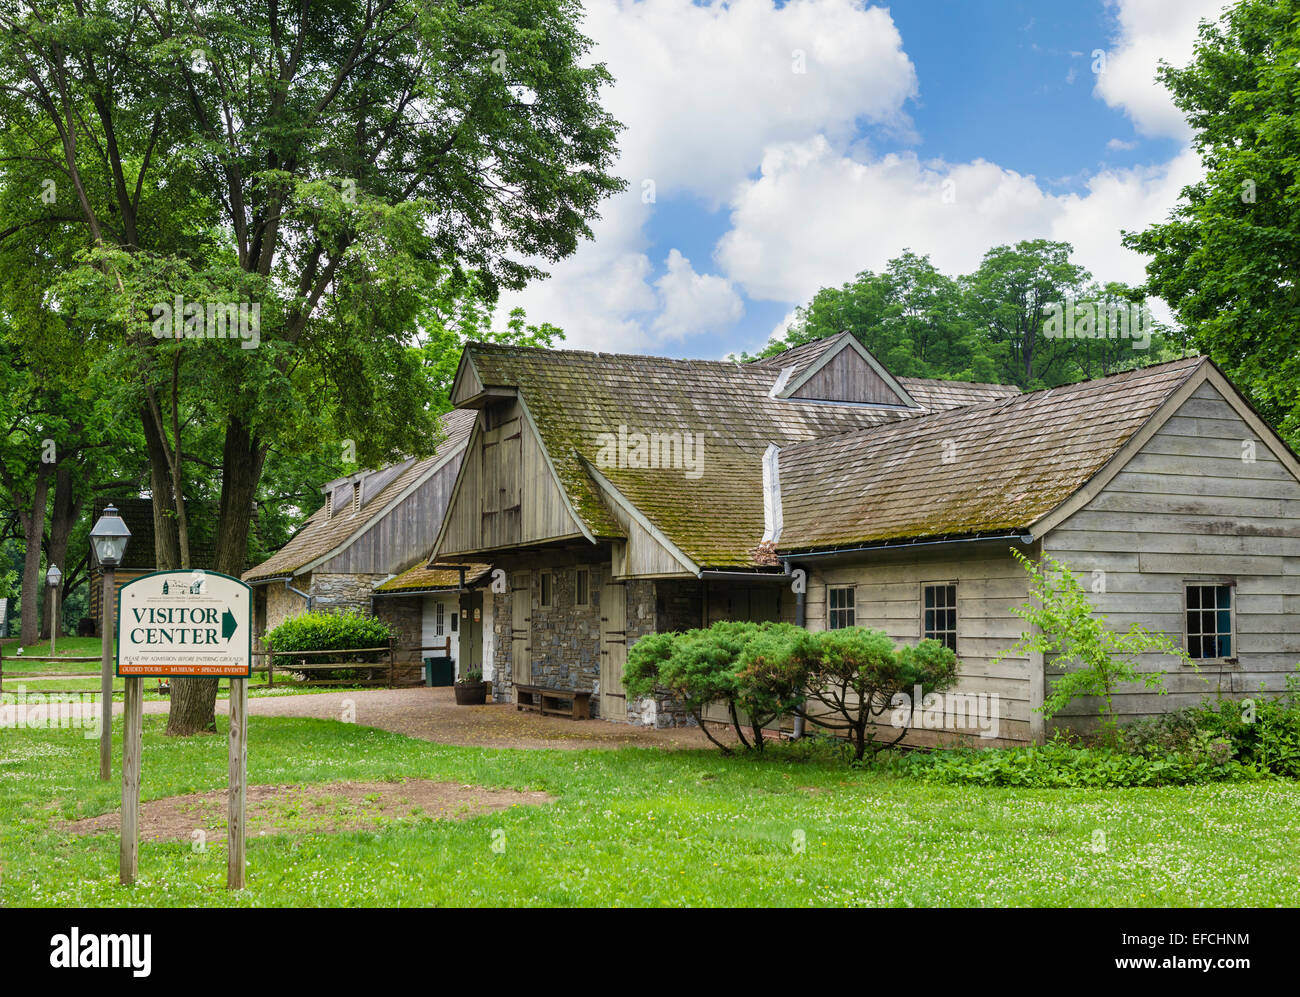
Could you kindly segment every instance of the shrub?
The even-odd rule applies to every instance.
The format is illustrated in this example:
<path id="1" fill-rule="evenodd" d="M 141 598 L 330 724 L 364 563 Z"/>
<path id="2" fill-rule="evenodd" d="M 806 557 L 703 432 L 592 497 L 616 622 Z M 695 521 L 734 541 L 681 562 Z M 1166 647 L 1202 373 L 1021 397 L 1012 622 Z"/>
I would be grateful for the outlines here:
<path id="1" fill-rule="evenodd" d="M 1026 788 L 1108 788 L 1192 785 L 1221 781 L 1242 781 L 1268 778 L 1268 773 L 1253 764 L 1180 754 L 1131 754 L 1109 747 L 1082 748 L 1060 743 L 1007 749 L 953 749 L 931 753 L 914 752 L 888 759 L 884 767 L 898 774 L 914 776 L 924 782 L 949 785 L 1008 786 Z"/>
<path id="2" fill-rule="evenodd" d="M 1300 706 L 1291 697 L 1275 699 L 1247 699 L 1239 702 L 1228 700 L 1204 704 L 1188 712 L 1202 737 L 1226 743 L 1237 758 L 1270 772 L 1290 778 L 1300 778 Z"/>
<path id="3" fill-rule="evenodd" d="M 636 697 L 662 692 L 682 702 L 712 742 L 725 752 L 730 750 L 716 739 L 702 720 L 703 710 L 711 703 L 721 703 L 727 710 L 739 740 L 747 748 L 752 746 L 743 729 L 749 727 L 755 748 L 763 749 L 762 727 L 783 711 L 764 690 L 745 688 L 739 674 L 747 659 L 743 656 L 748 646 L 757 639 L 756 653 L 770 655 L 781 642 L 806 631 L 788 624 L 723 621 L 706 628 L 677 633 L 644 635 L 629 650 L 623 678 L 627 694 Z M 746 723 L 742 723 L 740 711 L 747 713 Z"/>
<path id="4" fill-rule="evenodd" d="M 880 715 L 895 705 L 895 697 L 920 685 L 924 694 L 949 687 L 956 680 L 956 654 L 935 640 L 924 640 L 914 647 L 898 647 L 884 632 L 856 627 L 821 632 L 776 634 L 769 644 L 754 642 L 746 652 L 746 666 L 739 675 L 742 689 L 766 710 L 801 713 L 822 728 L 846 734 L 853 746 L 855 759 L 862 760 L 871 742 L 868 732 Z M 826 708 L 810 716 L 806 700 Z M 907 726 L 903 726 L 895 743 L 907 734 Z"/>
<path id="5" fill-rule="evenodd" d="M 291 667 L 295 660 L 293 654 L 307 651 L 339 651 L 335 661 L 361 664 L 378 662 L 386 651 L 347 653 L 351 649 L 385 647 L 392 637 L 392 631 L 386 623 L 374 617 L 350 610 L 343 612 L 313 611 L 284 621 L 265 635 L 264 644 L 273 653 L 275 667 Z M 312 670 L 315 676 L 352 677 L 343 673 L 357 670 Z M 324 662 L 325 655 L 302 660 Z"/>
<path id="6" fill-rule="evenodd" d="M 1067 670 L 1055 681 L 1040 710 L 1048 720 L 1078 698 L 1096 696 L 1102 698 L 1099 711 L 1112 738 L 1118 729 L 1112 700 L 1116 687 L 1123 682 L 1137 682 L 1164 695 L 1164 672 L 1142 672 L 1137 668 L 1136 655 L 1159 651 L 1195 667 L 1183 651 L 1166 638 L 1135 623 L 1123 634 L 1109 630 L 1105 616 L 1096 615 L 1080 581 L 1067 567 L 1046 554 L 1036 563 L 1014 548 L 1011 552 L 1030 576 L 1031 601 L 1011 611 L 1033 625 L 1014 646 L 996 655 L 995 664 L 1010 655 L 1023 655 L 1033 651 L 1056 656 L 1054 664 Z"/>

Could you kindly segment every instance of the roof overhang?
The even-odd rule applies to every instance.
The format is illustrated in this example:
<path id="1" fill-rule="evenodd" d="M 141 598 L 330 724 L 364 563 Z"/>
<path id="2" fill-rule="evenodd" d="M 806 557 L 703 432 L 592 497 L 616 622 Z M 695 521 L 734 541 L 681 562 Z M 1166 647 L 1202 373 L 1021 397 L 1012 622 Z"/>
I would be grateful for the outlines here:
<path id="1" fill-rule="evenodd" d="M 1028 547 L 1038 539 L 1028 529 L 994 534 L 948 537 L 887 540 L 849 546 L 786 552 L 778 552 L 777 556 L 788 566 L 812 560 L 828 561 L 843 560 L 860 560 L 865 556 L 909 550 L 959 547 L 967 548 L 1012 542 Z"/>

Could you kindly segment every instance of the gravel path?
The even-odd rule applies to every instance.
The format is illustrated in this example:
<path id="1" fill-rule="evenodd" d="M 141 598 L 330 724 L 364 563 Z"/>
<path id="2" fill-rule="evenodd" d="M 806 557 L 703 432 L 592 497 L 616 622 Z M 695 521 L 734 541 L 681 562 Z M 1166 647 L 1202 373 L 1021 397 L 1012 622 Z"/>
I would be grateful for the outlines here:
<path id="1" fill-rule="evenodd" d="M 452 689 L 420 687 L 250 698 L 248 711 L 255 716 L 274 716 L 345 720 L 350 712 L 355 722 L 438 743 L 502 748 L 559 749 L 617 748 L 627 746 L 648 746 L 674 749 L 711 747 L 698 728 L 653 729 L 599 720 L 577 721 L 519 711 L 511 704 L 492 704 L 479 707 L 456 706 Z M 166 714 L 170 704 L 165 701 L 146 701 L 142 706 L 146 714 Z M 227 700 L 217 700 L 216 711 L 221 714 L 227 713 Z M 122 702 L 114 702 L 114 715 L 122 713 Z"/>

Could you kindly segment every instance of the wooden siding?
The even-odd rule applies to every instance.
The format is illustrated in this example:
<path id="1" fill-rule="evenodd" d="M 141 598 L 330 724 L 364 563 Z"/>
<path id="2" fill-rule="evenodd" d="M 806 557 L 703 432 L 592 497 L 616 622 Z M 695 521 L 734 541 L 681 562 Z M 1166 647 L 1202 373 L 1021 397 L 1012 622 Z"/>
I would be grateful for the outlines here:
<path id="1" fill-rule="evenodd" d="M 404 571 L 428 556 L 445 513 L 462 458 L 458 455 L 446 463 L 338 555 L 317 566 L 316 571 L 323 573 L 368 574 L 395 574 Z"/>
<path id="2" fill-rule="evenodd" d="M 1018 640 L 1025 624 L 1009 610 L 1024 603 L 1028 596 L 1027 576 L 1005 549 L 963 551 L 880 555 L 870 563 L 810 569 L 805 610 L 807 628 L 816 631 L 826 630 L 827 587 L 852 586 L 855 594 L 855 624 L 884 631 L 897 642 L 913 644 L 921 640 L 923 583 L 957 583 L 958 681 L 946 694 L 996 694 L 999 699 L 999 736 L 992 740 L 966 734 L 962 739 L 978 746 L 1030 742 L 1040 722 L 1033 712 L 1034 678 L 1028 657 L 1008 657 L 994 665 L 993 658 Z M 952 741 L 954 732 L 909 731 L 905 744 L 932 744 Z M 793 622 L 792 595 L 782 595 L 782 618 Z M 892 740 L 898 733 L 888 726 L 880 729 L 879 738 Z"/>
<path id="3" fill-rule="evenodd" d="M 611 511 L 626 535 L 626 542 L 617 542 L 612 557 L 613 575 L 619 580 L 632 577 L 694 576 L 676 555 L 661 543 L 655 536 L 645 529 L 621 506 L 612 501 L 607 503 Z"/>
<path id="4" fill-rule="evenodd" d="M 471 437 L 461 476 L 448 513 L 444 536 L 438 551 L 439 556 L 453 556 L 569 537 L 582 532 L 568 510 L 566 499 L 556 484 L 540 442 L 519 401 L 512 399 L 489 406 L 479 420 Z"/>
<path id="5" fill-rule="evenodd" d="M 854 349 L 847 347 L 839 350 L 837 354 L 795 391 L 789 397 L 816 400 L 902 405 L 906 402 Z"/>
<path id="6" fill-rule="evenodd" d="M 468 352 L 463 352 L 459 365 L 457 382 L 454 386 L 454 393 L 451 400 L 453 405 L 459 407 L 466 401 L 482 392 L 484 387 L 469 357 Z"/>
<path id="7" fill-rule="evenodd" d="M 1133 622 L 1164 632 L 1181 645 L 1185 635 L 1183 583 L 1201 579 L 1236 581 L 1236 653 L 1239 665 L 1202 663 L 1199 674 L 1162 655 L 1143 656 L 1144 669 L 1168 671 L 1166 697 L 1142 688 L 1125 688 L 1114 699 L 1121 721 L 1190 705 L 1217 691 L 1239 694 L 1282 691 L 1300 656 L 1300 484 L 1211 383 L 1202 384 L 1091 502 L 1044 537 L 1044 549 L 1079 573 L 1087 588 L 1104 581 L 1104 591 L 1090 594 L 1096 609 L 1107 616 L 1113 629 L 1124 630 Z M 1061 720 L 1087 727 L 1097 715 L 1096 702 L 1075 703 Z M 1242 460 L 1251 442 L 1254 461 Z"/>

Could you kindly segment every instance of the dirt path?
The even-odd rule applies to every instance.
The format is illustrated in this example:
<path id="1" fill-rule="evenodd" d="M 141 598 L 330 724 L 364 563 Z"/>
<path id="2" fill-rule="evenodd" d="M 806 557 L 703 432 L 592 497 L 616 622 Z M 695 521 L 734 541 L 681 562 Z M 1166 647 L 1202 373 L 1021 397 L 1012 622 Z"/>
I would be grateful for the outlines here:
<path id="1" fill-rule="evenodd" d="M 561 749 L 617 748 L 627 746 L 647 746 L 671 749 L 711 747 L 707 739 L 697 728 L 655 729 L 599 720 L 575 721 L 518 711 L 510 703 L 473 707 L 455 706 L 452 688 L 422 688 L 372 690 L 250 698 L 249 710 L 252 715 L 346 720 L 437 743 L 504 748 Z M 166 714 L 169 704 L 165 701 L 147 701 L 142 705 L 146 714 Z M 226 715 L 227 700 L 217 700 L 216 711 Z M 114 702 L 114 715 L 122 713 L 122 703 Z"/>

